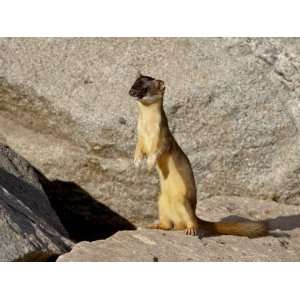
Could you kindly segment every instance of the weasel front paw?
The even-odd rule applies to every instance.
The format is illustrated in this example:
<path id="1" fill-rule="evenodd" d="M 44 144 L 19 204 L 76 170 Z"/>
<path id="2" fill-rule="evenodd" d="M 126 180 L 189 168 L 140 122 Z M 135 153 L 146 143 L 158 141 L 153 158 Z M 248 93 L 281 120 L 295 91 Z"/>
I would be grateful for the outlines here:
<path id="1" fill-rule="evenodd" d="M 142 162 L 142 158 L 141 158 L 137 157 L 139 158 L 134 158 L 134 164 L 135 168 L 140 168 Z"/>
<path id="2" fill-rule="evenodd" d="M 157 160 L 157 156 L 154 154 L 155 155 L 150 155 L 147 160 L 147 163 L 148 171 L 151 171 L 154 167 L 156 164 Z"/>

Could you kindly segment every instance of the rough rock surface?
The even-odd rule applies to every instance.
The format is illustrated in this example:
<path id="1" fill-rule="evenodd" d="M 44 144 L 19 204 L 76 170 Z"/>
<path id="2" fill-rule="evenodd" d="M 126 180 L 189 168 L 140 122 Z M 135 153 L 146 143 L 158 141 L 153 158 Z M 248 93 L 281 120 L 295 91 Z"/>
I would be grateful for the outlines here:
<path id="1" fill-rule="evenodd" d="M 31 165 L 24 159 L 18 155 L 8 147 L 0 144 L 0 261 L 33 261 L 31 260 L 44 261 L 69 250 L 73 243 L 67 237 L 67 233 L 56 214 L 50 205 L 49 201 L 40 184 L 36 173 Z"/>
<path id="2" fill-rule="evenodd" d="M 165 80 L 166 86 L 165 107 L 170 120 L 170 125 L 179 143 L 190 158 L 198 185 L 198 199 L 204 199 L 218 195 L 230 195 L 275 201 L 288 204 L 300 204 L 300 143 L 299 135 L 300 113 L 299 96 L 300 40 L 296 38 L 219 38 L 138 39 L 108 38 L 61 39 L 53 38 L 31 39 L 1 38 L 0 46 L 0 138 L 29 160 L 49 178 L 74 182 L 79 185 L 95 199 L 101 202 L 134 224 L 141 225 L 154 219 L 156 215 L 155 199 L 158 189 L 158 181 L 156 176 L 143 171 L 139 173 L 133 169 L 132 156 L 135 141 L 136 109 L 134 101 L 128 95 L 128 90 L 134 80 L 137 68 L 144 73 Z"/>
<path id="3" fill-rule="evenodd" d="M 227 221 L 237 219 L 236 215 L 255 220 L 260 219 L 266 220 L 270 227 L 270 236 L 251 239 L 246 237 L 228 236 L 205 236 L 196 237 L 186 236 L 182 232 L 141 229 L 134 231 L 125 231 L 119 232 L 107 239 L 90 242 L 82 242 L 75 245 L 72 251 L 57 258 L 59 262 L 76 261 L 300 261 L 300 206 L 280 204 L 268 201 L 245 198 L 237 198 L 215 197 L 199 203 L 198 214 L 207 219 L 214 220 L 223 219 Z"/>

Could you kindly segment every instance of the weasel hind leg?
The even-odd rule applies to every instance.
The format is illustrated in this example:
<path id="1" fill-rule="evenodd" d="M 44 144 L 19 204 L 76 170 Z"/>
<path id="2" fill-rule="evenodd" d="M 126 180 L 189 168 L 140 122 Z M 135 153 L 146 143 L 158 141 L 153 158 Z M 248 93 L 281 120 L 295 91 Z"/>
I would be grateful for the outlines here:
<path id="1" fill-rule="evenodd" d="M 168 214 L 169 212 L 168 203 L 167 199 L 163 198 L 161 194 L 159 197 L 158 206 L 159 204 L 159 223 L 155 224 L 151 224 L 147 226 L 147 228 L 154 229 L 169 230 L 173 229 L 173 223 L 169 217 Z"/>
<path id="2" fill-rule="evenodd" d="M 178 213 L 180 216 L 181 220 L 182 221 L 177 224 L 175 224 L 175 228 L 179 230 L 184 228 L 186 236 L 187 235 L 198 235 L 199 233 L 199 226 L 197 218 L 194 211 L 190 205 L 189 206 L 189 202 L 186 202 L 184 203 L 178 207 Z"/>
<path id="3" fill-rule="evenodd" d="M 171 220 L 166 216 L 165 215 L 160 213 L 159 220 L 159 222 L 157 223 L 151 224 L 146 227 L 152 229 L 170 230 L 173 228 L 173 224 Z"/>

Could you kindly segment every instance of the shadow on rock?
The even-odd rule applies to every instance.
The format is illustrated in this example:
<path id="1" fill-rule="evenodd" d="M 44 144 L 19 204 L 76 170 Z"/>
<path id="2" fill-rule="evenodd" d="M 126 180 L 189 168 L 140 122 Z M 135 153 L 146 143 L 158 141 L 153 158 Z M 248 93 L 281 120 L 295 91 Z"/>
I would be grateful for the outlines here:
<path id="1" fill-rule="evenodd" d="M 284 230 L 292 230 L 296 228 L 300 228 L 300 215 L 292 215 L 288 216 L 281 216 L 271 219 L 267 219 L 266 222 L 268 223 L 270 230 L 277 230 L 275 229 Z"/>
<path id="2" fill-rule="evenodd" d="M 68 232 L 71 239 L 76 242 L 84 241 L 90 241 L 108 238 L 108 237 L 121 230 L 133 230 L 137 228 L 134 225 L 124 218 L 103 204 L 97 201 L 87 192 L 74 182 L 66 182 L 58 180 L 50 181 L 38 171 L 37 172 L 41 183 L 46 193 L 53 208 L 56 212 L 65 228 Z"/>

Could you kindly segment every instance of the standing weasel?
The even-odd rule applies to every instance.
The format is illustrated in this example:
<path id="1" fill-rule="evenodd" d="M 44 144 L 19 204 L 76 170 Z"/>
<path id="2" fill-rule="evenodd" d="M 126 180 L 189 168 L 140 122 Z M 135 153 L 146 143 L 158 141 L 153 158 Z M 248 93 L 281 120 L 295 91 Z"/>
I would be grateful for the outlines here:
<path id="1" fill-rule="evenodd" d="M 159 208 L 159 223 L 147 226 L 150 228 L 157 229 L 169 230 L 173 228 L 177 230 L 184 230 L 187 235 L 196 235 L 201 228 L 216 234 L 224 234 L 254 237 L 262 236 L 267 234 L 267 227 L 265 223 L 261 222 L 236 222 L 230 223 L 214 222 L 210 222 L 202 220 L 197 217 L 195 212 L 197 199 L 196 194 L 196 186 L 191 165 L 187 157 L 178 144 L 170 131 L 167 118 L 163 108 L 163 99 L 165 88 L 163 81 L 139 74 L 129 92 L 130 96 L 135 97 L 137 101 L 139 112 L 137 131 L 137 142 L 134 157 L 134 163 L 137 168 L 145 155 L 147 159 L 148 170 L 152 170 L 155 165 L 158 172 L 160 181 L 160 192 L 158 204 Z"/>

